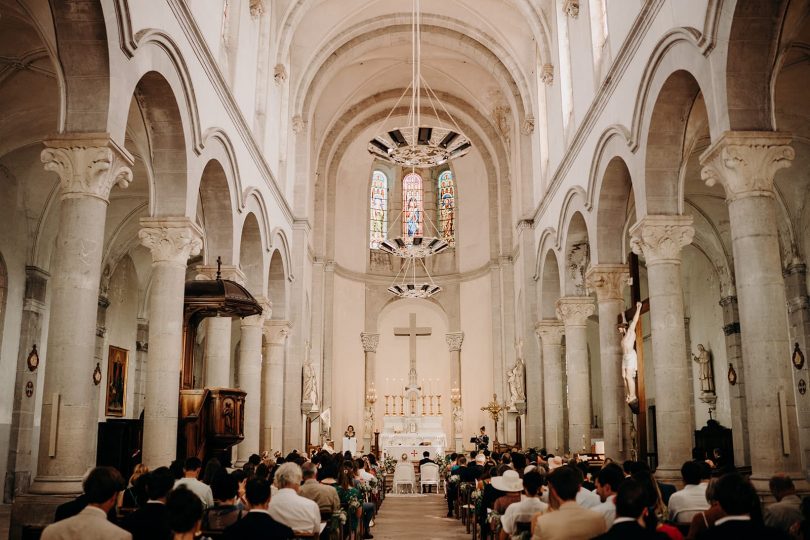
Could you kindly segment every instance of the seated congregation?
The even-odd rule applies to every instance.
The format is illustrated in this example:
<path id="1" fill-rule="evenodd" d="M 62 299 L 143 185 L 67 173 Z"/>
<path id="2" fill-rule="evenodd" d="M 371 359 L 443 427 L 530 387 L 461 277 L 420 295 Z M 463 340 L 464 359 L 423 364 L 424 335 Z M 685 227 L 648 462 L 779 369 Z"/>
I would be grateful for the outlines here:
<path id="1" fill-rule="evenodd" d="M 203 471 L 201 459 L 193 457 L 151 470 L 138 466 L 127 484 L 117 469 L 110 467 L 96 467 L 87 474 L 83 482 L 83 494 L 58 508 L 54 520 L 42 533 L 42 540 L 88 540 L 97 539 L 144 540 L 219 539 L 228 540 L 321 538 L 331 540 L 371 538 L 370 527 L 384 495 L 384 474 L 373 454 L 355 458 L 348 454 L 331 454 L 323 450 L 307 459 L 294 451 L 285 457 L 254 456 L 241 468 L 227 470 L 215 459 L 208 460 Z"/>
<path id="2" fill-rule="evenodd" d="M 682 488 L 659 481 L 646 462 L 627 461 L 620 465 L 607 458 L 602 462 L 587 461 L 576 455 L 566 461 L 562 457 L 531 450 L 527 452 L 449 454 L 446 481 L 447 517 L 459 519 L 466 532 L 474 540 L 524 540 L 651 539 L 670 540 L 761 539 L 810 540 L 810 497 L 800 498 L 791 479 L 785 475 L 774 476 L 768 484 L 774 501 L 765 506 L 748 478 L 730 467 L 717 466 L 713 461 L 698 458 L 685 462 L 681 468 Z"/>

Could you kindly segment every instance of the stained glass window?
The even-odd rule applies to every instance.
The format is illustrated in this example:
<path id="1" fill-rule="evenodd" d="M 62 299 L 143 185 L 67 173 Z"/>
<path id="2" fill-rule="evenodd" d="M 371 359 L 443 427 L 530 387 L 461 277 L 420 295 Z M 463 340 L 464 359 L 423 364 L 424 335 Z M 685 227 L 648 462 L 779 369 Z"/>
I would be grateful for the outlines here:
<path id="1" fill-rule="evenodd" d="M 379 170 L 375 170 L 372 174 L 370 198 L 370 249 L 378 249 L 380 245 L 386 238 L 388 224 L 387 220 L 388 184 L 387 176 Z"/>
<path id="2" fill-rule="evenodd" d="M 423 203 L 422 180 L 421 176 L 413 172 L 403 177 L 402 186 L 403 216 L 402 218 L 403 236 L 407 238 L 412 238 L 416 236 L 423 237 Z"/>
<path id="3" fill-rule="evenodd" d="M 446 241 L 450 246 L 454 245 L 455 237 L 455 188 L 453 175 L 450 170 L 446 170 L 439 175 L 438 180 L 438 199 L 437 203 L 438 211 L 438 225 L 440 238 Z"/>

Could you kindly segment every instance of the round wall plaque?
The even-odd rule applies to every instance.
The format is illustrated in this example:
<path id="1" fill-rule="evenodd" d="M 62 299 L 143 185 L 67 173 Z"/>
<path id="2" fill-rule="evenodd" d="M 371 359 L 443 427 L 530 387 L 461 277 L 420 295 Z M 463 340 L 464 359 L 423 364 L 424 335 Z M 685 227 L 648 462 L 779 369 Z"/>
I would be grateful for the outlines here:
<path id="1" fill-rule="evenodd" d="M 37 348 L 35 344 L 34 344 L 27 358 L 27 366 L 30 371 L 35 371 L 39 364 L 39 358 Z"/>

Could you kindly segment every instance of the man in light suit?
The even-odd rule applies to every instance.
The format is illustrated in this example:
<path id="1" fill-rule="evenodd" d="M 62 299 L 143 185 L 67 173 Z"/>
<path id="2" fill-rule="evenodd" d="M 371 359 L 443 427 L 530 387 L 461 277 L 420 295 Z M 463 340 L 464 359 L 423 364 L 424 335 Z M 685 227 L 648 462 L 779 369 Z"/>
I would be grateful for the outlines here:
<path id="1" fill-rule="evenodd" d="M 131 540 L 131 534 L 106 520 L 108 511 L 115 506 L 118 494 L 125 487 L 125 483 L 119 472 L 111 467 L 97 467 L 89 473 L 83 484 L 84 493 L 88 502 L 86 507 L 76 515 L 50 525 L 42 532 L 41 540 Z"/>
<path id="2" fill-rule="evenodd" d="M 606 524 L 602 515 L 597 512 L 585 508 L 576 503 L 576 498 L 582 479 L 582 474 L 576 467 L 564 466 L 553 471 L 549 476 L 548 481 L 550 488 L 550 501 L 552 509 L 544 513 L 535 515 L 532 521 L 532 540 L 588 540 L 605 532 Z"/>

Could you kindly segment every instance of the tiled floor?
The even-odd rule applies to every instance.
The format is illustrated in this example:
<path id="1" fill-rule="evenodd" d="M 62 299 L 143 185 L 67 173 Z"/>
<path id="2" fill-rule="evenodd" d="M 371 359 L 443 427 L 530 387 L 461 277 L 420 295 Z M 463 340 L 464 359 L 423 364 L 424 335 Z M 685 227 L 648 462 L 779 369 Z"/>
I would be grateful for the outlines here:
<path id="1" fill-rule="evenodd" d="M 445 517 L 447 511 L 446 502 L 442 495 L 427 495 L 423 497 L 386 497 L 378 515 L 376 519 L 376 525 L 370 530 L 376 540 L 408 539 L 413 540 L 467 540 L 472 537 L 466 534 L 463 526 L 460 520 Z"/>

